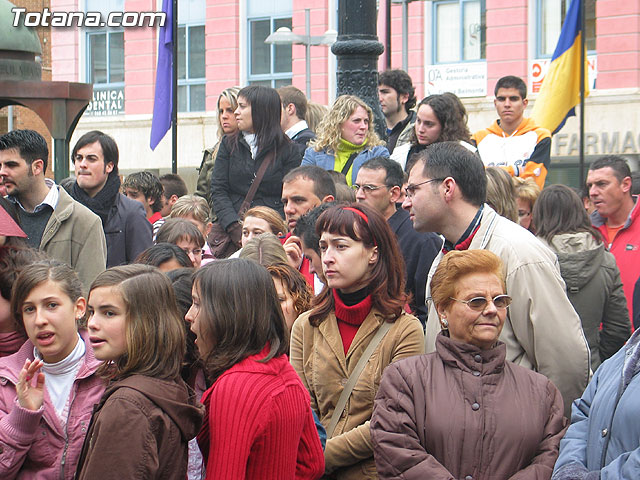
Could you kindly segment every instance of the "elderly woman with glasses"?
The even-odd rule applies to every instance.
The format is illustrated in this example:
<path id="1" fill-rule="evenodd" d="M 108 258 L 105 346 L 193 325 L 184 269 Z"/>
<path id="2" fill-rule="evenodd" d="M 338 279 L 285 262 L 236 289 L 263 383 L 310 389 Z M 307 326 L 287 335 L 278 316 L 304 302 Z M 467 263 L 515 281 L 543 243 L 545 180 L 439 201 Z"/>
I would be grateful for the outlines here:
<path id="1" fill-rule="evenodd" d="M 431 283 L 431 292 L 440 320 L 442 331 L 437 340 L 436 352 L 397 361 L 385 369 L 376 398 L 371 424 L 371 432 L 379 478 L 506 479 L 550 479 L 560 442 L 566 428 L 562 398 L 558 390 L 546 377 L 505 360 L 506 346 L 498 340 L 512 299 L 506 294 L 501 260 L 486 249 L 448 252 L 437 268 Z"/>

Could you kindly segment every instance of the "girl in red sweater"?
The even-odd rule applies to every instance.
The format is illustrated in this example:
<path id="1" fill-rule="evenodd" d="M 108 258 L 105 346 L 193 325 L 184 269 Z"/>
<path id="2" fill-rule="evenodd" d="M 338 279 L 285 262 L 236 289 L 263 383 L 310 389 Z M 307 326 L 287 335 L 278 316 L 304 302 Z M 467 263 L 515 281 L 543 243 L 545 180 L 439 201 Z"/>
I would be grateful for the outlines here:
<path id="1" fill-rule="evenodd" d="M 318 479 L 324 471 L 323 453 L 311 412 L 309 395 L 287 358 L 288 332 L 272 279 L 265 268 L 252 261 L 241 259 L 229 259 L 211 263 L 194 273 L 193 303 L 185 318 L 190 321 L 206 372 L 214 385 L 203 394 L 202 401 L 206 408 L 205 420 L 198 441 L 206 466 L 206 479 Z"/>

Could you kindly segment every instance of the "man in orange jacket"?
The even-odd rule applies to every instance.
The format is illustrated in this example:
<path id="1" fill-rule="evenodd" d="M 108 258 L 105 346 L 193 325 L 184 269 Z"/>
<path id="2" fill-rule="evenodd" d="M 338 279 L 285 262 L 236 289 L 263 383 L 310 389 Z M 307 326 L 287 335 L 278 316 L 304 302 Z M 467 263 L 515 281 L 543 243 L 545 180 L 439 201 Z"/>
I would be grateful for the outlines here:
<path id="1" fill-rule="evenodd" d="M 514 76 L 507 76 L 499 79 L 495 87 L 495 97 L 494 104 L 500 118 L 487 128 L 473 134 L 472 139 L 476 146 L 485 166 L 500 166 L 513 176 L 524 178 L 533 178 L 542 190 L 544 185 L 550 161 L 551 135 L 549 130 L 537 126 L 532 118 L 524 118 L 524 112 L 528 102 L 526 95 L 526 85 L 521 78 Z"/>

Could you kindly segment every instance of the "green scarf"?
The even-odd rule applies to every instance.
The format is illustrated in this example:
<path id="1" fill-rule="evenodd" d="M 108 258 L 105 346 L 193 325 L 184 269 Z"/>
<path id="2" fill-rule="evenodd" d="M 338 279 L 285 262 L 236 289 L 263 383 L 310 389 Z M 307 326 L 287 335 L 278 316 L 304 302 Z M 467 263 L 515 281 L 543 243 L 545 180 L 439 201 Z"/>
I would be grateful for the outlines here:
<path id="1" fill-rule="evenodd" d="M 341 138 L 337 151 L 334 156 L 334 170 L 338 172 L 342 171 L 352 153 L 359 152 L 365 149 L 367 143 L 367 139 L 362 145 L 355 145 Z M 353 163 L 352 165 L 346 174 L 347 183 L 350 187 L 352 184 L 352 177 Z"/>

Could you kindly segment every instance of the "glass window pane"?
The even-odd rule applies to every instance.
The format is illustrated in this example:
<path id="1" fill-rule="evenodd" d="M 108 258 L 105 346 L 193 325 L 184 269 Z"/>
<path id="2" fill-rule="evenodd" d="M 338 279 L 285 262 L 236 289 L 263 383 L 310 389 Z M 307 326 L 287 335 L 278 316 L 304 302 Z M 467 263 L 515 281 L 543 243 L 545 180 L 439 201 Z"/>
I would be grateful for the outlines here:
<path id="1" fill-rule="evenodd" d="M 595 6 L 596 0 L 587 0 L 585 4 L 586 30 L 586 47 L 588 51 L 596 51 L 596 29 Z"/>
<path id="2" fill-rule="evenodd" d="M 274 56 L 275 60 L 274 67 L 274 72 L 277 73 L 292 72 L 292 45 L 274 45 Z M 274 22 L 274 31 L 281 27 L 287 27 L 292 30 L 292 18 L 285 18 L 283 19 L 276 19 Z"/>
<path id="3" fill-rule="evenodd" d="M 178 112 L 183 112 L 187 111 L 187 105 L 188 87 L 186 86 L 178 86 Z"/>
<path id="4" fill-rule="evenodd" d="M 109 79 L 110 83 L 117 82 L 124 82 L 124 32 L 114 32 L 109 34 Z"/>
<path id="5" fill-rule="evenodd" d="M 186 28 L 183 26 L 178 28 L 178 36 L 177 34 L 178 42 L 178 79 L 186 79 L 186 63 L 185 56 L 186 34 Z"/>
<path id="6" fill-rule="evenodd" d="M 436 4 L 436 63 L 458 62 L 460 59 L 460 12 L 458 3 Z"/>
<path id="7" fill-rule="evenodd" d="M 275 80 L 275 84 L 274 88 L 276 88 L 276 89 L 281 87 L 290 85 L 292 84 L 292 80 L 291 78 L 288 78 L 284 79 L 279 79 Z"/>
<path id="8" fill-rule="evenodd" d="M 90 81 L 94 84 L 107 83 L 106 44 L 106 33 L 100 34 L 93 34 L 89 36 L 90 60 L 91 58 L 90 71 Z"/>
<path id="9" fill-rule="evenodd" d="M 560 33 L 564 16 L 566 10 L 564 1 L 552 0 L 540 0 L 541 31 L 540 50 L 540 55 L 552 55 L 555 49 Z"/>
<path id="10" fill-rule="evenodd" d="M 252 75 L 261 74 L 267 74 L 271 73 L 271 66 L 270 45 L 264 43 L 264 41 L 270 33 L 270 20 L 262 20 L 258 21 L 250 21 L 251 41 L 251 61 L 250 70 Z"/>
<path id="11" fill-rule="evenodd" d="M 464 60 L 476 60 L 481 58 L 481 36 L 482 32 L 481 17 L 481 9 L 480 0 L 468 1 L 463 4 L 463 23 L 464 31 L 463 57 Z"/>
<path id="12" fill-rule="evenodd" d="M 554 53 L 566 15 L 570 2 L 569 0 L 539 0 L 539 19 L 540 25 L 539 54 L 543 56 L 547 55 L 550 56 Z M 585 0 L 586 30 L 586 49 L 593 52 L 596 48 L 596 33 L 595 6 L 596 0 Z"/>
<path id="13" fill-rule="evenodd" d="M 205 85 L 191 85 L 190 88 L 190 94 L 189 92 L 190 100 L 190 106 L 189 111 L 194 112 L 205 111 Z"/>
<path id="14" fill-rule="evenodd" d="M 271 87 L 272 86 L 272 82 L 269 80 L 262 80 L 258 81 L 251 81 L 250 80 L 249 85 L 258 85 L 267 87 Z"/>
<path id="15" fill-rule="evenodd" d="M 192 79 L 197 78 L 205 78 L 205 26 L 195 26 L 189 28 L 189 74 L 188 78 Z"/>

